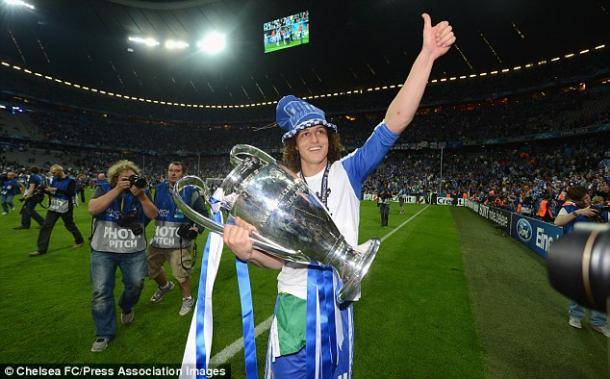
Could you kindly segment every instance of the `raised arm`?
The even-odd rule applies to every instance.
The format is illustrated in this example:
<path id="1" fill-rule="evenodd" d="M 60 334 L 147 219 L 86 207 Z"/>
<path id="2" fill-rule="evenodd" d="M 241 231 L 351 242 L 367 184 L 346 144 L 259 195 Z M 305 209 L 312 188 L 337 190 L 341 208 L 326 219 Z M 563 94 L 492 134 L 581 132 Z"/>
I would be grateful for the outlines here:
<path id="1" fill-rule="evenodd" d="M 88 207 L 88 211 L 90 215 L 95 216 L 105 211 L 110 205 L 121 193 L 124 189 L 117 185 L 109 191 L 102 195 L 98 197 L 92 198 L 89 202 Z"/>
<path id="2" fill-rule="evenodd" d="M 376 127 L 370 138 L 366 141 L 362 147 L 343 159 L 343 165 L 347 172 L 354 191 L 358 196 L 361 192 L 361 186 L 364 181 L 377 167 L 402 133 L 411 122 L 418 108 L 426 86 L 434 61 L 447 52 L 456 39 L 453 33 L 452 28 L 447 21 L 442 21 L 432 28 L 430 16 L 424 12 L 422 16 L 424 20 L 423 39 L 422 49 L 415 61 L 405 82 L 389 106 L 383 123 Z"/>
<path id="3" fill-rule="evenodd" d="M 421 15 L 424 21 L 422 49 L 415 61 L 404 84 L 389 106 L 385 116 L 385 123 L 392 132 L 399 134 L 403 132 L 412 120 L 418 108 L 428 81 L 433 64 L 435 60 L 447 52 L 456 39 L 451 27 L 447 21 L 443 21 L 433 26 L 429 15 L 425 13 Z"/>

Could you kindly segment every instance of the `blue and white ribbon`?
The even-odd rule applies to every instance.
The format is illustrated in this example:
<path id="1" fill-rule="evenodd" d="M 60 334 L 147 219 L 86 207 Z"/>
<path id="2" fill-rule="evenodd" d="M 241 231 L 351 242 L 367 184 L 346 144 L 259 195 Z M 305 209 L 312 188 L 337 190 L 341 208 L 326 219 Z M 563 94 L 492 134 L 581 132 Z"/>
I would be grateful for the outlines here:
<path id="1" fill-rule="evenodd" d="M 242 322 L 242 330 L 244 345 L 244 352 L 246 379 L 257 379 L 258 373 L 255 335 L 254 328 L 254 319 L 251 289 L 249 274 L 248 263 L 241 260 L 235 257 L 236 270 L 237 274 Z M 230 215 L 226 224 L 234 224 L 234 219 Z"/>
<path id="2" fill-rule="evenodd" d="M 254 327 L 254 318 L 250 283 L 248 266 L 247 262 L 241 261 L 236 256 L 236 266 L 240 298 L 243 337 L 244 343 L 244 351 L 246 379 L 257 379 L 258 375 L 256 345 Z"/>
<path id="3" fill-rule="evenodd" d="M 215 233 L 210 232 L 203 252 L 197 301 L 191 323 L 182 363 L 181 379 L 206 378 L 202 375 L 196 375 L 196 373 L 201 373 L 208 368 L 210 358 L 213 332 L 212 295 L 213 287 L 217 274 L 223 247 L 223 237 Z M 221 211 L 217 210 L 212 217 L 215 222 L 222 224 L 223 222 Z"/>
<path id="4" fill-rule="evenodd" d="M 335 295 L 332 268 L 312 265 L 308 267 L 307 294 L 306 337 L 306 379 L 325 378 L 332 378 L 338 362 L 337 335 L 335 315 Z M 316 341 L 320 337 L 320 347 L 317 346 Z"/>

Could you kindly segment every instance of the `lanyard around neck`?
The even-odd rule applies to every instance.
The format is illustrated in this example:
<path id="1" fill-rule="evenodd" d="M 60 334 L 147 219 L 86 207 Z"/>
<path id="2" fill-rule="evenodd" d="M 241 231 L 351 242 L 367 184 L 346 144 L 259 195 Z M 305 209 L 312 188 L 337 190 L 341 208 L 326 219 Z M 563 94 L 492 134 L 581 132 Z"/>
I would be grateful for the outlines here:
<path id="1" fill-rule="evenodd" d="M 316 195 L 328 210 L 327 199 L 329 194 L 328 181 L 328 177 L 330 168 L 330 164 L 327 164 L 322 178 L 320 192 Z M 303 181 L 307 184 L 308 184 L 302 172 L 300 172 L 300 175 Z"/>

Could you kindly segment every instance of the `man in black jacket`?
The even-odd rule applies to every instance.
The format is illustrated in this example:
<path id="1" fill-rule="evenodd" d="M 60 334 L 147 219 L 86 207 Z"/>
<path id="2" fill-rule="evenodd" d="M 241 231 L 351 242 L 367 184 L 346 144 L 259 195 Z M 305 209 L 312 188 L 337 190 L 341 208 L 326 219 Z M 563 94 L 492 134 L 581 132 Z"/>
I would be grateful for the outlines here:
<path id="1" fill-rule="evenodd" d="M 378 194 L 378 204 L 380 209 L 381 221 L 381 226 L 388 226 L 390 205 L 390 202 L 393 196 L 391 185 L 388 181 L 382 184 Z"/>

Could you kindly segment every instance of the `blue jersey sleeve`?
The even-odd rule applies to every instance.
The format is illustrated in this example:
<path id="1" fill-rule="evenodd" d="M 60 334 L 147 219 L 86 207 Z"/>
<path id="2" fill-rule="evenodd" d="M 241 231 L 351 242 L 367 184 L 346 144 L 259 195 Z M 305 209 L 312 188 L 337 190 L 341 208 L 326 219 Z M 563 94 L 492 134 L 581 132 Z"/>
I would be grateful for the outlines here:
<path id="1" fill-rule="evenodd" d="M 383 121 L 374 130 L 372 134 L 362 146 L 347 156 L 342 159 L 342 164 L 348 175 L 352 188 L 357 196 L 361 198 L 361 191 L 362 185 L 365 180 L 378 166 L 399 137 L 399 134 L 390 131 Z"/>

